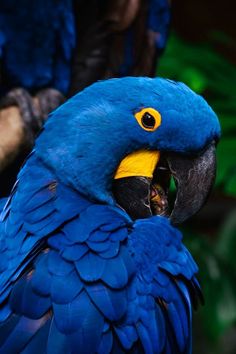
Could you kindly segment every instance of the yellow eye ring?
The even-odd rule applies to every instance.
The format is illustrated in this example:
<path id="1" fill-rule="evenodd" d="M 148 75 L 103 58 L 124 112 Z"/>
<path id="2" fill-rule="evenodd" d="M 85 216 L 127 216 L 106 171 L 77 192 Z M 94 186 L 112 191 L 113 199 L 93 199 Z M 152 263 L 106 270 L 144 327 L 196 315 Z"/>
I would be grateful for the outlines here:
<path id="1" fill-rule="evenodd" d="M 144 130 L 152 132 L 154 131 L 160 126 L 161 122 L 161 116 L 159 112 L 152 108 L 144 108 L 135 114 L 135 117 L 139 124 Z"/>

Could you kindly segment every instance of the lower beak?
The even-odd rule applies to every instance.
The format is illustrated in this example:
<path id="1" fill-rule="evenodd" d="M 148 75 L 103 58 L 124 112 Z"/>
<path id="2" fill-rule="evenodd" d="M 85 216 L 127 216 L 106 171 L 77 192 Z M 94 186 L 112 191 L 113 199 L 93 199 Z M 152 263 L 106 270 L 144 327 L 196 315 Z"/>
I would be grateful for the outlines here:
<path id="1" fill-rule="evenodd" d="M 127 177 L 114 180 L 113 191 L 114 196 L 116 201 L 129 215 L 133 220 L 144 218 L 152 216 L 152 212 L 150 204 L 150 197 L 151 179 L 149 178 L 137 176 L 133 176 L 131 177 Z"/>
<path id="2" fill-rule="evenodd" d="M 153 178 L 142 177 L 138 176 L 130 177 L 126 177 L 114 180 L 113 190 L 114 196 L 118 204 L 129 214 L 132 219 L 146 218 L 155 215 L 169 215 L 168 209 L 168 191 L 171 174 L 176 184 L 177 190 L 173 209 L 169 216 L 172 224 L 180 224 L 198 212 L 205 202 L 210 192 L 214 182 L 216 169 L 215 144 L 213 143 L 200 155 L 196 157 L 190 156 L 185 156 L 175 153 L 165 153 L 157 165 Z"/>

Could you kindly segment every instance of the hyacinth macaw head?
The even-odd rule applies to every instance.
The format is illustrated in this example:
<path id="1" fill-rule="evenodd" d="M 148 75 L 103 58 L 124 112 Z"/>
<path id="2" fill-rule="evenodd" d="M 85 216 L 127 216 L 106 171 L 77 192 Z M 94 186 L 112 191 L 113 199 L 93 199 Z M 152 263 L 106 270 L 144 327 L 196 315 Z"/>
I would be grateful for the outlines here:
<path id="1" fill-rule="evenodd" d="M 185 84 L 159 78 L 127 77 L 97 82 L 76 95 L 55 111 L 48 120 L 36 143 L 36 153 L 49 168 L 53 170 L 59 180 L 75 189 L 93 201 L 112 204 L 117 203 L 133 218 L 142 218 L 157 214 L 165 214 L 168 208 L 168 189 L 171 175 L 173 176 L 177 186 L 176 199 L 170 217 L 173 223 L 182 222 L 201 208 L 214 181 L 215 171 L 215 147 L 220 135 L 220 127 L 216 115 L 203 98 L 192 91 Z"/>

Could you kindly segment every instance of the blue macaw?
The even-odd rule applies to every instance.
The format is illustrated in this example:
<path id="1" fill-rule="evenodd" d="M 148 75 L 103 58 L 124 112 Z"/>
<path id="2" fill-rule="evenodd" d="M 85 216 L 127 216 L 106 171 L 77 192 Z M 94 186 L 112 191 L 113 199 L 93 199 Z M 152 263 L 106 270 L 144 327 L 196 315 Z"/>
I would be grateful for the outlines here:
<path id="1" fill-rule="evenodd" d="M 197 304 L 202 295 L 196 276 L 198 269 L 189 252 L 183 244 L 181 234 L 173 224 L 181 222 L 199 209 L 204 201 L 214 178 L 215 162 L 214 151 L 220 132 L 218 119 L 204 99 L 193 92 L 184 84 L 162 79 L 128 77 L 97 82 L 73 97 L 51 114 L 36 142 L 35 147 L 19 174 L 18 179 L 1 213 L 0 234 L 0 353 L 132 353 L 191 353 L 191 304 Z M 177 182 L 177 193 L 175 205 L 169 217 L 160 215 L 151 208 L 152 183 L 163 171 L 173 175 Z M 134 179 L 139 187 L 125 193 L 125 184 L 132 186 Z M 152 169 L 153 176 L 142 171 L 150 163 L 155 165 Z M 132 170 L 133 157 L 138 160 L 136 171 L 126 171 L 127 166 Z M 123 194 L 129 201 L 119 198 L 119 187 Z M 129 164 L 122 165 L 128 158 Z M 145 161 L 140 161 L 144 155 Z"/>
<path id="2" fill-rule="evenodd" d="M 0 78 L 0 95 L 15 87 L 23 87 L 33 93 L 46 87 L 53 87 L 67 96 L 73 78 L 71 73 L 73 54 L 79 57 L 80 63 L 79 67 L 81 71 L 96 71 L 100 74 L 87 74 L 89 78 L 81 77 L 80 88 L 94 81 L 95 77 L 101 78 L 108 75 L 104 73 L 105 68 L 100 69 L 99 55 L 104 56 L 103 54 L 99 54 L 99 50 L 103 53 L 103 44 L 101 40 L 94 38 L 94 31 L 86 33 L 86 43 L 81 38 L 95 22 L 100 23 L 105 22 L 104 18 L 110 3 L 106 0 L 62 0 L 58 1 L 52 0 L 9 0 L 0 2 L 0 57 L 2 74 Z M 157 50 L 163 50 L 166 43 L 170 19 L 170 8 L 168 0 L 145 0 L 147 8 L 147 31 L 152 31 L 154 37 Z M 131 59 L 136 49 L 134 41 L 130 41 L 130 36 L 133 36 L 134 30 L 130 27 L 125 46 L 124 58 L 120 68 L 115 69 L 122 76 L 131 74 L 135 63 Z M 100 33 L 100 37 L 104 37 L 109 46 L 109 39 L 106 33 L 98 26 L 96 32 Z M 77 30 L 81 23 L 76 23 L 76 17 L 81 15 L 78 20 L 82 22 L 84 29 Z M 95 48 L 87 48 L 91 40 L 95 42 Z M 90 14 L 88 18 L 88 11 L 84 14 L 84 7 L 89 8 Z M 100 14 L 100 18 L 96 18 L 96 13 Z M 79 49 L 75 52 L 76 45 Z M 131 60 L 131 65 L 126 64 Z"/>
<path id="3" fill-rule="evenodd" d="M 23 87 L 31 92 L 47 87 L 53 87 L 65 94 L 67 93 L 69 87 L 70 77 L 70 71 L 72 51 L 75 46 L 75 24 L 73 12 L 72 0 L 63 0 L 58 2 L 53 0 L 48 1 L 42 0 L 34 0 L 33 2 L 29 0 L 9 0 L 0 2 L 0 57 L 4 74 L 1 80 L 0 90 L 3 92 L 18 86 Z"/>

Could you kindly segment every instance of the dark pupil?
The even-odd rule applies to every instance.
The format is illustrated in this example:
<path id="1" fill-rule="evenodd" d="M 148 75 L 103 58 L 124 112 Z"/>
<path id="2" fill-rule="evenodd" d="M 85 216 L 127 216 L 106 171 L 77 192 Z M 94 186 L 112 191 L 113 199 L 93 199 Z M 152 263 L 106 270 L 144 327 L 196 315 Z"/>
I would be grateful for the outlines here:
<path id="1" fill-rule="evenodd" d="M 146 112 L 145 113 L 142 117 L 142 123 L 145 128 L 154 128 L 155 124 L 155 120 L 153 116 L 150 113 Z"/>

